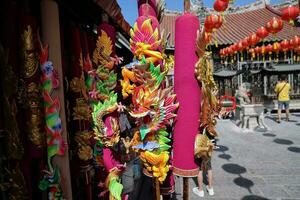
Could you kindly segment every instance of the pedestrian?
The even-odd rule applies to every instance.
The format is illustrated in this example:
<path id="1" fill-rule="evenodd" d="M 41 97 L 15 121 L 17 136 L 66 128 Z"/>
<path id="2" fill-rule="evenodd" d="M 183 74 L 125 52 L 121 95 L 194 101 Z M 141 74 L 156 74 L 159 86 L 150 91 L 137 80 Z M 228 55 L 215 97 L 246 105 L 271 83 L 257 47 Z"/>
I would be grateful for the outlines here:
<path id="1" fill-rule="evenodd" d="M 198 187 L 193 188 L 193 193 L 194 193 L 200 197 L 204 197 L 203 182 L 203 175 L 207 174 L 207 180 L 208 184 L 206 187 L 206 189 L 209 195 L 212 196 L 214 195 L 214 192 L 212 184 L 213 182 L 213 177 L 211 163 L 211 158 L 208 158 L 208 160 L 199 159 L 199 172 L 197 177 Z M 203 173 L 204 172 L 206 173 Z"/>
<path id="2" fill-rule="evenodd" d="M 278 113 L 277 122 L 280 123 L 281 121 L 281 112 L 284 108 L 285 109 L 286 115 L 286 120 L 289 121 L 289 106 L 290 98 L 289 94 L 291 90 L 291 86 L 290 85 L 287 81 L 287 76 L 285 75 L 281 75 L 279 78 L 279 82 L 276 84 L 275 89 L 275 93 L 277 94 L 278 106 Z"/>
<path id="3" fill-rule="evenodd" d="M 200 197 L 204 197 L 203 184 L 203 175 L 205 174 L 207 175 L 207 179 L 208 185 L 207 184 L 206 189 L 211 197 L 213 194 L 214 196 L 214 192 L 212 184 L 213 182 L 213 178 L 211 162 L 212 153 L 214 146 L 214 145 L 212 141 L 214 137 L 209 138 L 207 135 L 199 134 L 196 136 L 195 143 L 195 162 L 199 167 L 199 172 L 197 176 L 198 187 L 193 188 L 193 193 Z"/>

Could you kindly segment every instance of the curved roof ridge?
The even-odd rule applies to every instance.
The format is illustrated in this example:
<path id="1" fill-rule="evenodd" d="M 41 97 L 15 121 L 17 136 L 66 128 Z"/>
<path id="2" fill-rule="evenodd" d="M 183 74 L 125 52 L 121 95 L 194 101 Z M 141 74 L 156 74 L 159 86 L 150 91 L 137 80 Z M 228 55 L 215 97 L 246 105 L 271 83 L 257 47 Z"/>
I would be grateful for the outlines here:
<path id="1" fill-rule="evenodd" d="M 281 16 L 282 15 L 280 11 L 274 8 L 270 5 L 266 5 L 266 9 L 267 9 L 273 13 L 279 16 L 280 18 Z"/>

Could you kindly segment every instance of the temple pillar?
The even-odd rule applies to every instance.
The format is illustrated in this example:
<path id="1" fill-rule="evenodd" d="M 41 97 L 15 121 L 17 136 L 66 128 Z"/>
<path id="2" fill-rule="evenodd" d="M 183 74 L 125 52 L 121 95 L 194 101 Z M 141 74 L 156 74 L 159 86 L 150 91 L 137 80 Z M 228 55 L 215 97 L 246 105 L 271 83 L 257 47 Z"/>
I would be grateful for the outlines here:
<path id="1" fill-rule="evenodd" d="M 60 115 L 62 127 L 62 136 L 65 142 L 68 142 L 68 137 L 67 133 L 66 120 L 64 94 L 64 90 L 63 83 L 64 83 L 62 67 L 61 44 L 60 34 L 59 9 L 57 3 L 53 0 L 41 0 L 41 11 L 42 33 L 42 42 L 45 44 L 49 44 L 49 59 L 53 64 L 54 69 L 57 71 L 60 84 L 60 86 L 57 90 L 53 91 L 53 96 L 58 96 L 60 103 L 61 107 L 60 111 Z M 59 167 L 61 174 L 61 186 L 64 198 L 70 200 L 72 199 L 72 195 L 71 180 L 69 162 L 68 146 L 67 144 L 66 149 L 64 156 L 54 156 L 53 163 Z"/>

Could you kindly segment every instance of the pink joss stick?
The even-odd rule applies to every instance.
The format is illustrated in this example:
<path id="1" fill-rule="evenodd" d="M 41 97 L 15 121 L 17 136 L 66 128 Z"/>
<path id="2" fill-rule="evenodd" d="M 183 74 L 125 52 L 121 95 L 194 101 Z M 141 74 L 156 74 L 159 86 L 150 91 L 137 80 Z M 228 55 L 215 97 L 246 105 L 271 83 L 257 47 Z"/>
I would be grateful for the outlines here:
<path id="1" fill-rule="evenodd" d="M 175 28 L 175 57 L 174 80 L 175 84 L 174 87 L 178 102 L 180 104 L 174 129 L 173 158 L 174 174 L 185 177 L 193 177 L 198 175 L 198 167 L 194 161 L 194 145 L 195 137 L 198 132 L 199 122 L 199 117 L 201 96 L 198 84 L 194 75 L 194 67 L 197 60 L 196 51 L 196 41 L 197 31 L 200 27 L 200 23 L 197 17 L 189 13 L 187 13 L 176 19 Z"/>

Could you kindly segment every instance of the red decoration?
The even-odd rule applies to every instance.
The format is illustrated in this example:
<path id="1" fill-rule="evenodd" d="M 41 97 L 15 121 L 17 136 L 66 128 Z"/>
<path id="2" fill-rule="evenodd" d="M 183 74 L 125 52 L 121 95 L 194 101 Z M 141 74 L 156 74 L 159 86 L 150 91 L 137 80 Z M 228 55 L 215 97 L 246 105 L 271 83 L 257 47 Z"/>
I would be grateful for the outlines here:
<path id="1" fill-rule="evenodd" d="M 220 0 L 216 0 L 213 7 L 214 7 L 214 11 L 215 10 L 218 12 L 223 12 L 227 9 L 228 5 L 228 2 Z"/>
<path id="2" fill-rule="evenodd" d="M 249 37 L 244 38 L 242 41 L 241 41 L 244 48 L 248 48 L 250 44 L 249 43 Z"/>
<path id="3" fill-rule="evenodd" d="M 225 55 L 224 49 L 220 49 L 219 53 L 221 57 L 224 57 Z"/>
<path id="4" fill-rule="evenodd" d="M 271 54 L 273 50 L 273 46 L 270 44 L 268 44 L 265 48 L 266 53 L 267 53 Z"/>
<path id="5" fill-rule="evenodd" d="M 252 61 L 254 57 L 255 59 L 255 52 L 254 48 L 250 48 L 249 51 L 249 52 L 251 55 L 251 59 Z"/>
<path id="6" fill-rule="evenodd" d="M 289 24 L 294 25 L 294 21 L 299 15 L 300 11 L 298 7 L 294 6 L 290 6 L 292 5 L 289 6 L 282 11 L 282 16 L 280 17 L 284 20 L 289 22 Z"/>
<path id="7" fill-rule="evenodd" d="M 224 55 L 227 56 L 228 54 L 228 48 L 224 48 L 223 52 L 224 50 Z"/>
<path id="8" fill-rule="evenodd" d="M 273 17 L 271 21 L 270 21 L 266 24 L 266 28 L 268 31 L 269 32 L 275 34 L 280 31 L 282 30 L 283 26 L 283 21 L 281 19 L 274 17 Z"/>
<path id="9" fill-rule="evenodd" d="M 266 28 L 262 26 L 263 27 L 261 27 L 257 30 L 256 35 L 261 39 L 263 39 L 269 35 L 269 33 Z"/>
<path id="10" fill-rule="evenodd" d="M 231 47 L 234 53 L 238 51 L 238 47 L 237 44 L 233 44 L 232 47 Z"/>
<path id="11" fill-rule="evenodd" d="M 255 54 L 259 54 L 260 50 L 260 47 L 255 47 L 254 50 Z"/>
<path id="12" fill-rule="evenodd" d="M 232 46 L 229 46 L 227 51 L 229 55 L 233 54 L 235 52 L 232 50 Z"/>
<path id="13" fill-rule="evenodd" d="M 206 17 L 204 25 L 205 29 L 205 33 L 206 32 L 210 33 L 221 27 L 222 23 L 222 17 L 220 15 L 214 14 L 210 14 L 210 15 Z"/>
<path id="14" fill-rule="evenodd" d="M 290 40 L 291 47 L 296 48 L 299 46 L 300 46 L 300 37 L 296 36 Z"/>
<path id="15" fill-rule="evenodd" d="M 300 46 L 298 46 L 298 47 L 294 49 L 299 55 L 300 53 Z"/>
<path id="16" fill-rule="evenodd" d="M 239 43 L 238 41 L 237 48 L 238 51 L 243 51 L 244 50 L 244 46 L 241 40 Z"/>
<path id="17" fill-rule="evenodd" d="M 281 49 L 285 52 L 289 50 L 290 45 L 289 41 L 285 39 L 286 40 L 284 40 L 280 43 Z"/>
<path id="18" fill-rule="evenodd" d="M 249 36 L 249 40 L 248 41 L 251 46 L 252 46 L 256 45 L 259 41 L 260 39 L 257 35 L 256 33 L 253 33 Z"/>

